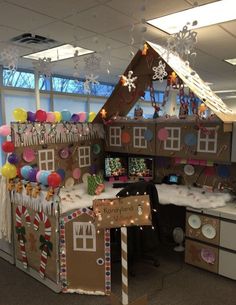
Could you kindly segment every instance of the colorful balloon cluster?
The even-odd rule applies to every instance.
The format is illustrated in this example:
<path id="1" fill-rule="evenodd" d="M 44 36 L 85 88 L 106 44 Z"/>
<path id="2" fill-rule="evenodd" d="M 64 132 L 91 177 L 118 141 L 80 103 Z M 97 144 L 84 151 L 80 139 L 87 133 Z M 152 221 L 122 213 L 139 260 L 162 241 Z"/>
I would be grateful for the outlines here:
<path id="1" fill-rule="evenodd" d="M 51 122 L 51 123 L 64 121 L 79 122 L 92 122 L 96 116 L 96 112 L 90 112 L 88 116 L 86 112 L 81 112 L 72 114 L 69 110 L 65 109 L 60 112 L 58 111 L 51 112 L 47 112 L 41 109 L 37 110 L 35 113 L 30 111 L 27 112 L 27 111 L 22 108 L 16 108 L 13 112 L 13 116 L 15 120 L 16 121 L 22 123 L 29 121 L 27 122 Z M 4 133 L 6 133 L 9 131 L 5 126 Z M 0 132 L 1 134 L 1 129 Z"/>

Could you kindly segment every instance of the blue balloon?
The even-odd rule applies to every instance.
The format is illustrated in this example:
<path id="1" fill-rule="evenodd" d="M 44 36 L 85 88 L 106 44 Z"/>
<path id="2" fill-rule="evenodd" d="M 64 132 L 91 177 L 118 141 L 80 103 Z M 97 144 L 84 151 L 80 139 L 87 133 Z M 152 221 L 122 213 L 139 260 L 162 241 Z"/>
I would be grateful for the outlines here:
<path id="1" fill-rule="evenodd" d="M 51 173 L 51 171 L 43 170 L 42 170 L 39 177 L 39 182 L 44 185 L 47 186 L 48 184 L 48 177 Z"/>
<path id="2" fill-rule="evenodd" d="M 70 121 L 71 117 L 71 115 L 70 111 L 69 111 L 65 109 L 66 110 L 63 110 L 61 111 L 62 121 Z"/>
<path id="3" fill-rule="evenodd" d="M 32 169 L 32 167 L 28 165 L 26 165 L 22 167 L 20 171 L 23 178 L 27 180 L 29 179 L 29 174 Z"/>

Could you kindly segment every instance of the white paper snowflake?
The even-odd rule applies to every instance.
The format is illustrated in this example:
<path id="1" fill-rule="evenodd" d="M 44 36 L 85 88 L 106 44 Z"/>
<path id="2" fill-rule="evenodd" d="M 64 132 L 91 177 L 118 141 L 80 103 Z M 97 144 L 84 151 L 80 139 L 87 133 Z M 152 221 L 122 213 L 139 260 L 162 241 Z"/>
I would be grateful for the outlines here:
<path id="1" fill-rule="evenodd" d="M 85 64 L 84 69 L 86 72 L 90 74 L 96 71 L 96 72 L 100 70 L 101 64 L 101 57 L 98 56 L 93 53 L 94 54 L 92 54 L 84 59 Z"/>
<path id="2" fill-rule="evenodd" d="M 11 46 L 6 48 L 0 53 L 0 58 L 4 66 L 8 68 L 9 70 L 16 71 L 17 69 L 19 57 L 19 52 L 17 48 Z"/>
<path id="3" fill-rule="evenodd" d="M 36 71 L 37 72 L 45 77 L 50 77 L 52 74 L 52 67 L 51 58 L 45 58 L 41 59 L 40 57 L 40 59 L 33 63 L 34 68 Z"/>
<path id="4" fill-rule="evenodd" d="M 137 79 L 138 77 L 137 76 L 133 76 L 133 72 L 134 73 L 132 70 L 128 71 L 128 75 L 127 77 L 124 75 L 119 76 L 121 77 L 122 83 L 123 86 L 127 86 L 128 87 L 128 91 L 131 92 L 132 88 L 135 89 L 136 87 L 135 83 L 134 83 Z"/>
<path id="5" fill-rule="evenodd" d="M 84 84 L 84 93 L 91 94 L 91 86 L 96 84 L 98 85 L 100 84 L 98 80 L 97 80 L 99 76 L 97 76 L 99 75 L 95 76 L 92 74 L 88 75 L 86 75 L 86 78 Z"/>
<path id="6" fill-rule="evenodd" d="M 77 78 L 79 77 L 79 59 L 78 50 L 76 50 L 74 54 L 73 62 L 74 66 L 74 69 L 73 76 Z"/>
<path id="7" fill-rule="evenodd" d="M 155 66 L 152 68 L 154 72 L 155 72 L 153 76 L 153 80 L 154 80 L 158 79 L 161 83 L 162 82 L 164 77 L 167 76 L 167 73 L 165 69 L 166 65 L 162 60 L 160 60 L 158 66 Z"/>
<path id="8" fill-rule="evenodd" d="M 187 25 L 185 25 L 182 30 L 177 33 L 173 36 L 169 37 L 167 41 L 167 49 L 174 52 L 178 53 L 180 57 L 183 57 L 187 55 L 190 55 L 194 48 L 197 41 L 197 32 L 191 31 L 193 30 L 188 30 L 188 29 Z"/>

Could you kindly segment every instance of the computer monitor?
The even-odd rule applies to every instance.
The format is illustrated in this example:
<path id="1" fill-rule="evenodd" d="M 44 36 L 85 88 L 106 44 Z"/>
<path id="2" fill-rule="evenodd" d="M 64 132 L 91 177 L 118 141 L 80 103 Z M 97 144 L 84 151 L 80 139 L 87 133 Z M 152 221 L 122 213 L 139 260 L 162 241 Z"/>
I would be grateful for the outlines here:
<path id="1" fill-rule="evenodd" d="M 105 178 L 109 179 L 110 180 L 120 180 L 121 177 L 126 177 L 127 179 L 127 158 L 122 156 L 108 156 L 110 157 L 105 157 Z"/>
<path id="2" fill-rule="evenodd" d="M 128 176 L 130 179 L 139 180 L 144 180 L 148 181 L 153 179 L 153 158 L 145 157 L 130 157 L 128 160 Z"/>

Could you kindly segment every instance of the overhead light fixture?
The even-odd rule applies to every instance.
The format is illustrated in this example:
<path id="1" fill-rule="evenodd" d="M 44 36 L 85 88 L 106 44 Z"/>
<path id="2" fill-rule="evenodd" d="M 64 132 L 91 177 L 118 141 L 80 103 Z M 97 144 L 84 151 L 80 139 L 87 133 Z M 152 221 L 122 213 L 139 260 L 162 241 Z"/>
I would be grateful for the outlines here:
<path id="1" fill-rule="evenodd" d="M 233 96 L 227 96 L 223 98 L 225 99 L 229 99 L 236 98 L 236 95 L 231 95 Z"/>
<path id="2" fill-rule="evenodd" d="M 234 59 L 227 59 L 223 60 L 230 64 L 232 65 L 236 65 L 236 58 L 232 58 Z"/>
<path id="3" fill-rule="evenodd" d="M 179 32 L 185 25 L 189 23 L 188 29 L 194 29 L 212 25 L 236 19 L 236 10 L 234 9 L 235 5 L 235 0 L 222 0 L 211 3 L 199 6 L 189 9 L 154 19 L 148 20 L 147 23 L 154 26 L 159 29 L 169 34 L 173 34 Z"/>
<path id="4" fill-rule="evenodd" d="M 79 47 L 75 47 L 69 44 L 65 44 L 60 46 L 33 53 L 23 56 L 23 58 L 29 58 L 27 59 L 37 60 L 46 58 L 50 58 L 51 62 L 63 60 L 74 57 L 75 53 L 77 57 L 78 56 L 81 56 L 87 54 L 94 53 L 94 51 L 86 49 Z"/>
<path id="5" fill-rule="evenodd" d="M 226 90 L 217 90 L 213 92 L 215 93 L 219 93 L 217 94 L 222 93 L 232 93 L 236 92 L 236 89 L 230 89 Z"/>

